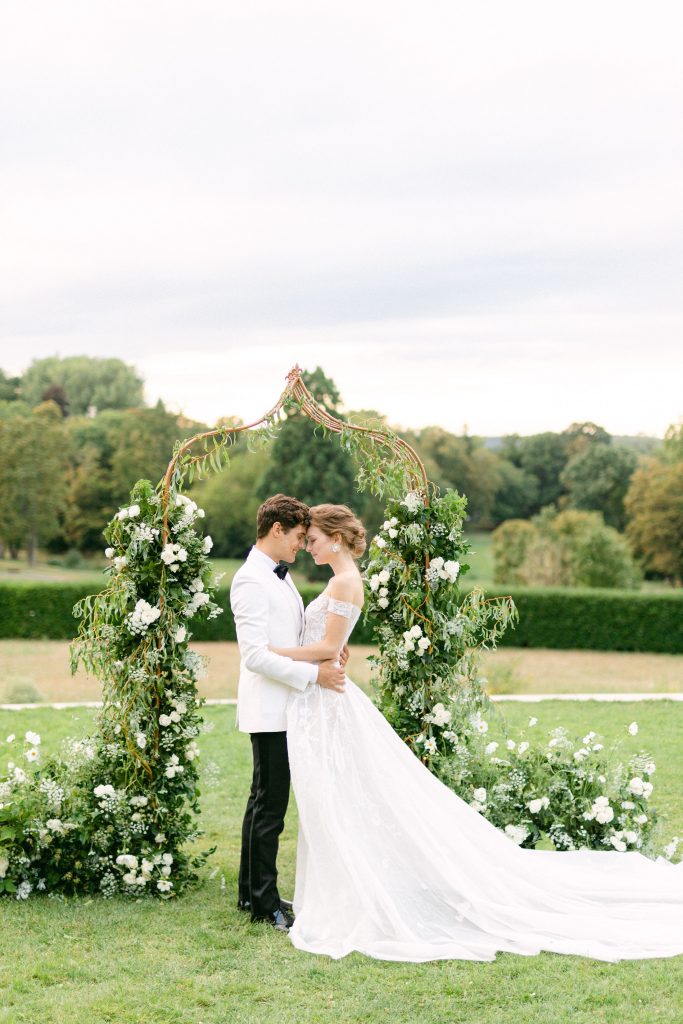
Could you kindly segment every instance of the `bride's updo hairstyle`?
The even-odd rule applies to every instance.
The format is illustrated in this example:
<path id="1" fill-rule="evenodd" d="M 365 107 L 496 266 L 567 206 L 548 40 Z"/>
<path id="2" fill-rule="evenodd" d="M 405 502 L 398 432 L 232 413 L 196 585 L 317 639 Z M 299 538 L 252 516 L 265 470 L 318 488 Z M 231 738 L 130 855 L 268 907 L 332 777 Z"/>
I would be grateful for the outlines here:
<path id="1" fill-rule="evenodd" d="M 354 558 L 360 558 L 366 550 L 366 531 L 361 521 L 347 506 L 326 503 L 310 507 L 311 525 L 316 527 L 332 539 L 338 533 L 341 537 L 342 542 Z"/>

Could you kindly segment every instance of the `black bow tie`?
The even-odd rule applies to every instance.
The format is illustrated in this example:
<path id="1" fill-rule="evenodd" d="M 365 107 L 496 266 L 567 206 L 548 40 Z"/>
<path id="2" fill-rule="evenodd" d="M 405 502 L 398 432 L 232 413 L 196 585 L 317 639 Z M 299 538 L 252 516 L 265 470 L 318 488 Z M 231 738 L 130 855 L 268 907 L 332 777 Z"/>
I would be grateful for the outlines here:
<path id="1" fill-rule="evenodd" d="M 288 566 L 285 562 L 281 562 L 274 567 L 273 572 L 277 575 L 279 579 L 284 580 L 288 572 Z"/>

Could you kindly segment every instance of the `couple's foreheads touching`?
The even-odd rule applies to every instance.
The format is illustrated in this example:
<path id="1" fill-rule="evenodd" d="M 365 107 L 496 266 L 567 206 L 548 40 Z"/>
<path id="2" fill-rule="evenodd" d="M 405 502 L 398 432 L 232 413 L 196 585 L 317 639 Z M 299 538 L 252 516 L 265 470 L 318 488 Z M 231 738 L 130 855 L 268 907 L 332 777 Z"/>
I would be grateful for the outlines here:
<path id="1" fill-rule="evenodd" d="M 361 521 L 347 505 L 326 503 L 310 507 L 297 499 L 283 494 L 276 494 L 262 503 L 257 512 L 257 537 L 256 546 L 276 561 L 293 562 L 300 550 L 306 549 L 316 563 L 320 565 L 341 559 L 354 560 L 361 557 L 366 548 L 365 530 Z"/>

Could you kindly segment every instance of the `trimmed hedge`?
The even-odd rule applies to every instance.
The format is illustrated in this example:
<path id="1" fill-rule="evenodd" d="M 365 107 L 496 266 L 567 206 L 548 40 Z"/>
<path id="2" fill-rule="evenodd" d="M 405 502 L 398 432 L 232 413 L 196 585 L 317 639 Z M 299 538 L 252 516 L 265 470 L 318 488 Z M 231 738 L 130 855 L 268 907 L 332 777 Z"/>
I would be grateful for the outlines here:
<path id="1" fill-rule="evenodd" d="M 511 595 L 519 611 L 519 621 L 516 628 L 507 632 L 500 642 L 507 646 L 542 648 L 604 650 L 683 654 L 683 589 L 666 594 L 590 588 L 581 589 L 541 588 L 513 588 L 505 592 Z"/>
<path id="2" fill-rule="evenodd" d="M 614 650 L 671 653 L 683 653 L 683 591 L 651 594 L 628 591 L 513 588 L 509 591 L 519 610 L 520 619 L 517 628 L 508 632 L 502 641 L 505 646 L 566 649 Z M 75 635 L 77 623 L 72 614 L 73 605 L 84 595 L 98 591 L 96 585 L 12 582 L 0 584 L 0 638 L 35 639 L 70 639 Z M 235 630 L 227 590 L 219 590 L 217 598 L 225 613 L 211 622 L 196 623 L 192 631 L 195 639 L 205 641 L 235 641 Z M 354 642 L 371 643 L 370 627 L 361 620 L 354 631 Z M 299 589 L 306 605 L 320 592 L 321 586 L 308 585 Z"/>

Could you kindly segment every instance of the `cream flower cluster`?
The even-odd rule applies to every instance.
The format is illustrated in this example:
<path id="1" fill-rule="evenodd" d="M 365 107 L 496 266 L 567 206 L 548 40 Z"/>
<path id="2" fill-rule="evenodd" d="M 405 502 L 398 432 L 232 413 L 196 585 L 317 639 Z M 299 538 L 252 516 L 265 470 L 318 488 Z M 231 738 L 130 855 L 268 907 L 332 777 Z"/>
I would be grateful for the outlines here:
<path id="1" fill-rule="evenodd" d="M 412 491 L 407 493 L 401 504 L 406 507 L 409 513 L 413 514 L 420 508 L 424 506 L 424 499 L 422 495 L 419 491 Z"/>
<path id="2" fill-rule="evenodd" d="M 170 571 L 175 572 L 180 568 L 180 563 L 186 562 L 188 555 L 188 551 L 179 544 L 171 543 L 167 543 L 162 550 L 161 555 L 161 560 L 169 567 Z"/>
<path id="3" fill-rule="evenodd" d="M 152 606 L 143 599 L 139 599 L 136 604 L 134 610 L 126 618 L 127 627 L 130 633 L 134 635 L 139 635 L 145 633 L 150 625 L 159 619 L 161 613 L 158 606 Z"/>
<path id="4" fill-rule="evenodd" d="M 460 571 L 460 562 L 452 560 L 445 560 L 439 556 L 431 560 L 428 572 L 428 577 L 430 581 L 434 581 L 438 579 L 446 580 L 451 583 L 455 582 Z"/>
<path id="5" fill-rule="evenodd" d="M 403 633 L 403 647 L 406 652 L 414 651 L 419 658 L 424 655 L 431 645 L 430 639 L 423 635 L 422 628 L 417 624 Z"/>
<path id="6" fill-rule="evenodd" d="M 132 519 L 137 517 L 140 513 L 140 507 L 138 504 L 134 504 L 128 507 L 123 508 L 116 514 L 116 518 L 122 521 L 126 519 Z"/>

